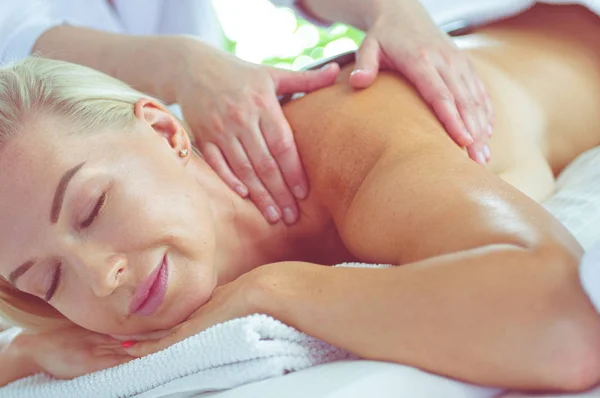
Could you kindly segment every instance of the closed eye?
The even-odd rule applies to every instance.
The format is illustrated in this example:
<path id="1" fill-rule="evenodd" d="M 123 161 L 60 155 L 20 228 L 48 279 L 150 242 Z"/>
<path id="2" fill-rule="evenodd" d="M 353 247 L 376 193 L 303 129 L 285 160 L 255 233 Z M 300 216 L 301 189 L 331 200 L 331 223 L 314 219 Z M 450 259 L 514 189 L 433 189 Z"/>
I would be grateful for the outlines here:
<path id="1" fill-rule="evenodd" d="M 98 215 L 104 204 L 106 200 L 106 192 L 104 192 L 100 197 L 91 213 L 86 220 L 83 221 L 80 226 L 83 229 L 89 227 Z"/>
<path id="2" fill-rule="evenodd" d="M 52 279 L 51 285 L 45 295 L 44 300 L 48 302 L 52 298 L 58 287 L 60 282 L 60 279 L 62 271 L 62 264 L 58 264 L 58 265 L 55 269 Z"/>
<path id="3" fill-rule="evenodd" d="M 55 269 L 54 273 L 53 273 L 51 285 L 44 297 L 44 300 L 48 302 L 51 300 L 59 286 L 61 278 L 62 270 L 62 264 L 58 264 Z M 80 227 L 83 229 L 89 227 L 93 222 L 96 218 L 104 205 L 106 200 L 106 192 L 104 192 L 99 198 L 94 207 L 88 218 L 81 223 Z"/>

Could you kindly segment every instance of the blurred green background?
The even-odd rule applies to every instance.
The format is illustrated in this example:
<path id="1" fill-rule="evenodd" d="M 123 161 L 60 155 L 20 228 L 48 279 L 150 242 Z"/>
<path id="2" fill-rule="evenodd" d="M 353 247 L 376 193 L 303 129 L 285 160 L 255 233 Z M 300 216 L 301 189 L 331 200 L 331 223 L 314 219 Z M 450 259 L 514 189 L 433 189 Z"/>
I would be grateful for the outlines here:
<path id="1" fill-rule="evenodd" d="M 321 58 L 328 57 L 350 50 L 355 50 L 365 36 L 361 31 L 342 24 L 335 24 L 329 27 L 322 27 L 316 26 L 296 15 L 291 9 L 273 6 L 268 0 L 212 0 L 225 34 L 225 49 L 230 52 L 247 61 L 296 70 Z"/>

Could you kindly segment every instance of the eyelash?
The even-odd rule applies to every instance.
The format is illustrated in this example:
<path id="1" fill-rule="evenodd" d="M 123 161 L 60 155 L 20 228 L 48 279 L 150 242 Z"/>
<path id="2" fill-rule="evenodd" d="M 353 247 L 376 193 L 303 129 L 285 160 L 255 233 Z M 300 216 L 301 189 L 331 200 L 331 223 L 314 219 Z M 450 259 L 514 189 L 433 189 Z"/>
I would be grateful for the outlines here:
<path id="1" fill-rule="evenodd" d="M 90 215 L 86 220 L 81 223 L 80 228 L 84 229 L 90 226 L 96 218 L 102 209 L 106 201 L 106 191 L 100 197 Z M 61 277 L 62 269 L 62 264 L 58 264 L 53 274 L 51 286 L 43 299 L 47 302 L 51 300 L 59 285 Z"/>
<path id="2" fill-rule="evenodd" d="M 81 223 L 80 228 L 84 229 L 90 226 L 97 216 L 102 208 L 106 200 L 106 192 L 104 192 L 100 197 L 93 210 L 89 217 L 84 221 Z"/>
<path id="3" fill-rule="evenodd" d="M 48 302 L 52 298 L 58 287 L 60 282 L 60 278 L 62 271 L 62 264 L 59 264 L 55 269 L 52 280 L 52 283 L 49 289 L 44 298 L 44 300 Z"/>

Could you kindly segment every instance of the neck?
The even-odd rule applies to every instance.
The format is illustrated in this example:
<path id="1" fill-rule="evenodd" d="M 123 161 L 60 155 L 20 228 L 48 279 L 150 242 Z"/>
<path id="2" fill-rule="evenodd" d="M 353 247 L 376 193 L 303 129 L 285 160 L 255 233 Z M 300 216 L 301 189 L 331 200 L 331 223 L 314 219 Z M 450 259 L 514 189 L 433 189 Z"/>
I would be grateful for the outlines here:
<path id="1" fill-rule="evenodd" d="M 216 220 L 227 220 L 217 227 L 217 268 L 219 275 L 219 284 L 227 283 L 259 266 L 288 259 L 292 257 L 298 246 L 297 240 L 291 236 L 285 224 L 281 222 L 275 225 L 269 224 L 252 202 L 243 199 L 232 193 L 228 206 L 220 206 L 222 209 L 215 209 Z"/>
<path id="2" fill-rule="evenodd" d="M 273 225 L 269 224 L 252 202 L 237 195 L 217 176 L 202 159 L 194 159 L 195 167 L 199 168 L 196 179 L 208 196 L 215 223 L 216 242 L 217 242 L 215 263 L 218 275 L 218 285 L 225 284 L 261 265 L 285 260 L 293 256 L 298 251 L 300 238 L 289 233 L 289 229 L 283 222 Z"/>

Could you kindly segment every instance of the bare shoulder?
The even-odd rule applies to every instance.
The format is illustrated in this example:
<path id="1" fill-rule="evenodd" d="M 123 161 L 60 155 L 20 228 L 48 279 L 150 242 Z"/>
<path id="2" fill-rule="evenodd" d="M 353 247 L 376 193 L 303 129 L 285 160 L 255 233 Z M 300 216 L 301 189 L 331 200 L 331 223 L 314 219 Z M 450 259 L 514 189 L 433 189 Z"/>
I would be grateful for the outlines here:
<path id="1" fill-rule="evenodd" d="M 364 180 L 352 200 L 339 224 L 340 235 L 351 252 L 363 261 L 399 264 L 417 261 L 430 257 L 497 244 L 509 244 L 532 249 L 550 245 L 572 252 L 577 257 L 580 253 L 579 246 L 564 227 L 537 203 L 479 165 L 439 145 L 428 143 L 404 158 L 395 157 L 392 149 L 379 160 Z"/>
<path id="2" fill-rule="evenodd" d="M 334 217 L 338 217 L 342 214 L 359 187 L 362 180 L 379 160 L 391 141 L 401 136 L 404 125 L 418 125 L 421 132 L 421 138 L 449 140 L 436 119 L 407 82 L 392 73 L 381 73 L 374 84 L 370 88 L 363 90 L 354 90 L 347 84 L 348 68 L 342 74 L 334 86 L 315 92 L 285 105 L 284 111 L 293 131 L 303 164 L 308 174 L 312 192 L 329 207 Z M 411 141 L 412 137 L 400 137 L 404 144 L 398 149 L 397 156 L 401 157 L 411 152 L 418 143 Z"/>
<path id="3" fill-rule="evenodd" d="M 490 172 L 467 158 L 451 140 L 429 109 L 406 82 L 392 74 L 383 74 L 370 89 L 356 92 L 343 83 L 310 95 L 287 106 L 285 112 L 295 133 L 298 146 L 313 189 L 329 209 L 347 248 L 362 261 L 402 264 L 433 256 L 494 244 L 512 244 L 527 247 L 550 244 L 560 246 L 578 255 L 580 248 L 564 227 L 538 204 Z"/>

